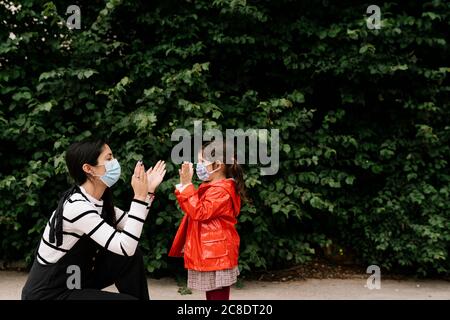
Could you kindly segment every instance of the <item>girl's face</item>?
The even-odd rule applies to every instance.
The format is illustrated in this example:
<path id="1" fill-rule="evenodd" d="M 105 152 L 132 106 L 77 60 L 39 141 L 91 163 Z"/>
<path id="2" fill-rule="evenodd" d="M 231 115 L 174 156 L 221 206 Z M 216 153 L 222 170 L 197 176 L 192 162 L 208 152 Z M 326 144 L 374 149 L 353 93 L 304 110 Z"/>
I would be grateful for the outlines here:
<path id="1" fill-rule="evenodd" d="M 203 164 L 206 168 L 210 174 L 210 179 L 207 181 L 213 180 L 216 176 L 220 176 L 223 172 L 221 171 L 224 171 L 222 167 L 225 167 L 218 161 L 215 162 L 215 163 L 208 160 L 203 157 L 202 151 L 201 150 L 198 154 L 198 162 Z"/>
<path id="2" fill-rule="evenodd" d="M 105 162 L 109 161 L 114 159 L 112 152 L 110 148 L 107 144 L 105 144 L 102 151 L 97 160 L 97 164 L 98 165 L 94 166 L 87 164 L 83 165 L 83 170 L 89 174 L 96 177 L 100 177 L 106 173 Z"/>

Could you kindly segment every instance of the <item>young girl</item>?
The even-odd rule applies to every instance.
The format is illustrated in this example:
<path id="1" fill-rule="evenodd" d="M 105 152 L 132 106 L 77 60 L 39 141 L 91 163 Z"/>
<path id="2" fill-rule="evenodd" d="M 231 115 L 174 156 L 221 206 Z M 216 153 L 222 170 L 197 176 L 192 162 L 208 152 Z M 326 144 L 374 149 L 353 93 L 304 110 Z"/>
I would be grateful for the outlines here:
<path id="1" fill-rule="evenodd" d="M 176 187 L 175 194 L 181 208 L 185 214 L 175 237 L 169 256 L 176 257 L 184 256 L 185 267 L 188 271 L 188 287 L 206 292 L 206 300 L 229 300 L 230 286 L 236 282 L 239 274 L 238 259 L 240 238 L 235 228 L 236 219 L 240 211 L 241 198 L 245 200 L 245 193 L 242 169 L 236 161 L 236 154 L 227 157 L 225 144 L 214 142 L 207 148 L 214 151 L 208 155 L 205 151 L 207 145 L 203 147 L 199 154 L 196 172 L 199 179 L 204 181 L 196 191 L 192 184 L 193 168 L 191 163 L 183 163 L 180 171 L 180 183 Z"/>

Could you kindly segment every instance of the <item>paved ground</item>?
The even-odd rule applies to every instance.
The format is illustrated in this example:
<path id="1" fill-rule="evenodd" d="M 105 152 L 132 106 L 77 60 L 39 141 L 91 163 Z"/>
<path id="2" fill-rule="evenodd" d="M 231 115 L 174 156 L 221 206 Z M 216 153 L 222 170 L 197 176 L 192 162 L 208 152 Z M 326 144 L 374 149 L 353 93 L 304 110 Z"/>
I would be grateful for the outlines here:
<path id="1" fill-rule="evenodd" d="M 232 288 L 231 298 L 235 300 L 253 299 L 258 300 L 297 299 L 443 299 L 450 300 L 450 282 L 442 280 L 381 280 L 381 289 L 369 290 L 366 286 L 366 279 L 360 277 L 348 279 L 310 279 L 303 281 L 277 282 L 243 281 L 243 288 Z M 162 279 L 149 279 L 149 291 L 152 299 L 159 300 L 181 300 L 204 299 L 204 293 L 195 291 L 188 295 L 181 295 L 178 291 L 178 287 L 173 279 L 166 278 Z M 21 289 L 28 274 L 12 271 L 0 271 L 0 300 L 9 299 L 20 299 Z M 115 287 L 109 287 L 107 291 L 115 291 Z"/>

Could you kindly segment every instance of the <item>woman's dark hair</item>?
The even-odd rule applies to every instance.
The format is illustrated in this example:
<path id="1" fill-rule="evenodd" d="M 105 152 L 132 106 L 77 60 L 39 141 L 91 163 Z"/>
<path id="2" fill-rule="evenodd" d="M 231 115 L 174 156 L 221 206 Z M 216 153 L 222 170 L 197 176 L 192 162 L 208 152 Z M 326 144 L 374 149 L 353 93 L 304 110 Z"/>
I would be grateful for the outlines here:
<path id="1" fill-rule="evenodd" d="M 63 222 L 63 211 L 65 202 L 69 199 L 72 194 L 77 193 L 81 193 L 79 186 L 86 182 L 90 178 L 82 168 L 84 164 L 88 164 L 94 166 L 98 165 L 98 158 L 104 149 L 106 142 L 101 139 L 91 139 L 71 144 L 66 152 L 65 159 L 70 176 L 74 180 L 74 185 L 62 194 L 56 210 L 50 223 L 50 232 L 49 237 L 51 243 L 54 243 L 56 237 L 56 245 L 59 246 L 62 244 L 63 234 L 63 230 L 62 226 Z M 111 225 L 115 225 L 115 213 L 112 198 L 112 193 L 110 188 L 107 188 L 102 196 L 103 203 L 102 218 Z"/>
<path id="2" fill-rule="evenodd" d="M 247 196 L 244 179 L 244 174 L 243 170 L 241 166 L 237 161 L 237 155 L 236 148 L 232 148 L 235 151 L 231 154 L 227 154 L 227 150 L 231 150 L 231 145 L 227 147 L 227 142 L 218 140 L 214 140 L 207 143 L 202 146 L 202 152 L 205 157 L 204 151 L 206 147 L 211 148 L 210 155 L 213 157 L 210 159 L 206 156 L 207 160 L 221 160 L 225 166 L 225 172 L 226 178 L 233 178 L 235 181 L 236 191 L 239 195 L 242 201 L 250 202 L 250 200 Z M 213 168 L 215 168 L 217 164 L 213 163 Z"/>

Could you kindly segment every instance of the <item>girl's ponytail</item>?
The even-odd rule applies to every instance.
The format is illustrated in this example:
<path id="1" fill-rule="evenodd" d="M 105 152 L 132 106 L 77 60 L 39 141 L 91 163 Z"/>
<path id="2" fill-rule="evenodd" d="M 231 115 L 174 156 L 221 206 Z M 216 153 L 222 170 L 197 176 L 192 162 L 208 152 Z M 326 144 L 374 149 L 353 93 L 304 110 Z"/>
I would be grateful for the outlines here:
<path id="1" fill-rule="evenodd" d="M 236 190 L 238 193 L 242 201 L 247 202 L 249 201 L 248 197 L 247 197 L 244 179 L 244 173 L 242 167 L 238 164 L 236 160 L 234 158 L 234 163 L 232 164 L 227 164 L 226 167 L 226 174 L 227 178 L 232 178 L 235 180 L 236 186 Z"/>

